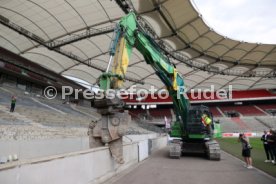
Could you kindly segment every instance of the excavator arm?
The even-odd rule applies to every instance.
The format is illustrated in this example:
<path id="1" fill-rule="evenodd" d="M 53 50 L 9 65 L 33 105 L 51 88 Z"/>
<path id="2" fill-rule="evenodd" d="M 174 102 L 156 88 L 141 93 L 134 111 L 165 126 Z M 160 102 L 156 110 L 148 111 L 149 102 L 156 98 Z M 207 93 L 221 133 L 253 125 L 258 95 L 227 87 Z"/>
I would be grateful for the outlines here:
<path id="1" fill-rule="evenodd" d="M 142 26 L 139 25 L 135 14 L 132 12 L 121 19 L 115 30 L 115 34 L 110 47 L 110 60 L 106 71 L 99 78 L 100 88 L 104 90 L 119 88 L 123 82 L 127 71 L 127 67 L 134 47 L 143 55 L 146 62 L 153 68 L 157 75 L 167 88 L 169 94 L 172 99 L 176 117 L 176 121 L 172 127 L 171 137 L 176 137 L 176 142 L 171 143 L 170 152 L 170 156 L 176 157 L 180 157 L 182 152 L 186 150 L 191 151 L 194 146 L 196 153 L 199 150 L 207 155 L 209 159 L 216 160 L 220 160 L 220 149 L 217 142 L 210 139 L 211 135 L 207 133 L 200 120 L 202 114 L 209 108 L 196 107 L 190 108 L 189 99 L 185 98 L 184 81 L 174 65 L 170 61 L 153 39 L 146 34 Z M 95 106 L 103 117 L 100 121 L 91 124 L 91 148 L 97 142 L 101 142 L 109 145 L 112 155 L 119 163 L 123 163 L 122 150 L 122 138 L 124 130 L 130 120 L 130 117 L 127 112 L 117 111 L 122 107 L 120 99 L 115 98 L 114 100 L 106 99 L 95 101 Z M 112 72 L 108 71 L 114 55 L 114 60 Z"/>
<path id="2" fill-rule="evenodd" d="M 220 148 L 218 143 L 214 140 L 212 140 L 212 136 L 211 125 L 205 128 L 202 124 L 201 118 L 204 113 L 210 114 L 208 108 L 204 106 L 200 106 L 190 107 L 189 99 L 185 98 L 184 81 L 180 74 L 178 73 L 174 64 L 172 64 L 168 58 L 153 39 L 146 34 L 142 26 L 139 25 L 135 14 L 132 12 L 121 19 L 119 23 L 120 33 L 119 38 L 125 40 L 127 45 L 128 53 L 131 54 L 132 49 L 135 48 L 144 56 L 146 63 L 150 65 L 153 68 L 157 75 L 167 88 L 169 94 L 172 99 L 176 117 L 176 121 L 172 127 L 171 137 L 176 137 L 175 142 L 172 143 L 170 147 L 170 156 L 179 158 L 184 151 L 191 152 L 201 152 L 206 154 L 209 159 L 214 160 L 220 160 Z M 120 63 L 121 61 L 116 61 Z M 127 57 L 130 58 L 130 55 Z"/>
<path id="3" fill-rule="evenodd" d="M 184 93 L 184 80 L 178 72 L 174 65 L 170 62 L 168 58 L 161 50 L 154 40 L 147 36 L 143 30 L 137 22 L 136 15 L 133 13 L 129 13 L 127 16 L 123 17 L 119 23 L 119 26 L 121 30 L 119 33 L 121 39 L 126 40 L 127 48 L 130 50 L 134 47 L 144 56 L 146 63 L 150 65 L 154 70 L 160 79 L 166 86 L 170 96 L 172 98 L 178 124 L 181 128 L 181 131 L 178 131 L 178 137 L 182 137 L 186 135 L 187 126 L 187 121 L 189 106 L 189 100 L 185 98 Z M 131 51 L 127 52 L 131 54 Z"/>

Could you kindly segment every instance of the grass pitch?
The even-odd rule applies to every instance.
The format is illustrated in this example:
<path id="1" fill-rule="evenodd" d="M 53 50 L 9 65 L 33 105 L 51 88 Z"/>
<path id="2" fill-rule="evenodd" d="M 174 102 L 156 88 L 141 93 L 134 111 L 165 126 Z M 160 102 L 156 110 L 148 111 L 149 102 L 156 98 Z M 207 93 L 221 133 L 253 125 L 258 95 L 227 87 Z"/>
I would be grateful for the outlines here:
<path id="1" fill-rule="evenodd" d="M 266 158 L 265 153 L 262 142 L 261 142 L 260 138 L 250 138 L 250 144 L 252 145 L 253 149 L 251 150 L 251 154 L 253 162 L 253 166 L 275 177 L 276 177 L 276 165 L 274 165 L 271 163 L 265 163 L 264 161 Z M 221 149 L 242 160 L 243 160 L 243 158 L 241 154 L 241 143 L 237 142 L 237 138 L 220 138 L 222 139 L 217 139 L 220 145 Z"/>

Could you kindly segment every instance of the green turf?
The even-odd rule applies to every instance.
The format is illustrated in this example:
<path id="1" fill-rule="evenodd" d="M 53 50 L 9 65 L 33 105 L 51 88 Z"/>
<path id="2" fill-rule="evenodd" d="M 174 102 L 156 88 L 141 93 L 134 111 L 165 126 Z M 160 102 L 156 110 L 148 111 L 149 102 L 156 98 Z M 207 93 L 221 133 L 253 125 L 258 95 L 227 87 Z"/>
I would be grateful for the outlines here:
<path id="1" fill-rule="evenodd" d="M 264 163 L 264 161 L 266 158 L 262 143 L 260 140 L 260 138 L 250 138 L 250 144 L 252 145 L 253 149 L 251 150 L 251 154 L 253 162 L 253 166 L 275 177 L 276 177 L 276 165 L 274 165 L 271 163 Z M 243 158 L 241 155 L 241 142 L 240 144 L 237 140 L 237 138 L 220 138 L 222 139 L 217 139 L 221 147 L 221 149 L 233 155 L 238 158 L 243 160 Z"/>

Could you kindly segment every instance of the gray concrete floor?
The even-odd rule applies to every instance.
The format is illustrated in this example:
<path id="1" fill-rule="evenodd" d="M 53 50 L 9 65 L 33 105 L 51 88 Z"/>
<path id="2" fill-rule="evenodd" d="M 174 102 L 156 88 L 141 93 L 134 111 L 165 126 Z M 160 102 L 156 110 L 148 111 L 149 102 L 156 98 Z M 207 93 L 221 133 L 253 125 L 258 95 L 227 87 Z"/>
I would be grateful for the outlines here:
<path id="1" fill-rule="evenodd" d="M 168 149 L 162 149 L 154 154 L 140 165 L 124 175 L 116 178 L 111 179 L 108 183 L 121 184 L 276 184 L 276 179 L 261 172 L 255 168 L 250 170 L 244 167 L 242 162 L 231 156 L 223 152 L 221 161 L 210 161 L 200 157 L 185 156 L 180 159 L 172 159 L 168 158 Z"/>

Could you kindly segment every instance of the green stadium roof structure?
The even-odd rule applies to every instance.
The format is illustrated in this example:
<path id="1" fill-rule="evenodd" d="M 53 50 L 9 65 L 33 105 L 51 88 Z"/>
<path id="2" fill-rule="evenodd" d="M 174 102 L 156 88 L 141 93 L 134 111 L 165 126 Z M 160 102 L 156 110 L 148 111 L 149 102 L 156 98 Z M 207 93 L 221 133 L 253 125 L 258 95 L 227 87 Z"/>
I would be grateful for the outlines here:
<path id="1" fill-rule="evenodd" d="M 106 67 L 109 57 L 108 52 L 115 23 L 131 9 L 139 15 L 139 22 L 158 43 L 163 50 L 171 59 L 185 79 L 187 89 L 202 89 L 209 88 L 213 84 L 216 89 L 227 88 L 230 84 L 235 89 L 241 90 L 265 88 L 271 89 L 276 87 L 276 45 L 271 44 L 249 43 L 231 39 L 219 34 L 207 25 L 191 1 L 187 0 L 88 0 L 58 0 L 54 1 L 44 0 L 2 0 L 0 4 L 0 46 L 43 66 L 61 75 L 70 76 L 95 84 L 97 78 Z M 124 87 L 128 88 L 135 84 L 140 88 L 149 89 L 152 85 L 159 89 L 163 88 L 163 84 L 157 77 L 152 69 L 148 67 L 140 53 L 135 50 L 127 74 L 127 80 Z"/>

